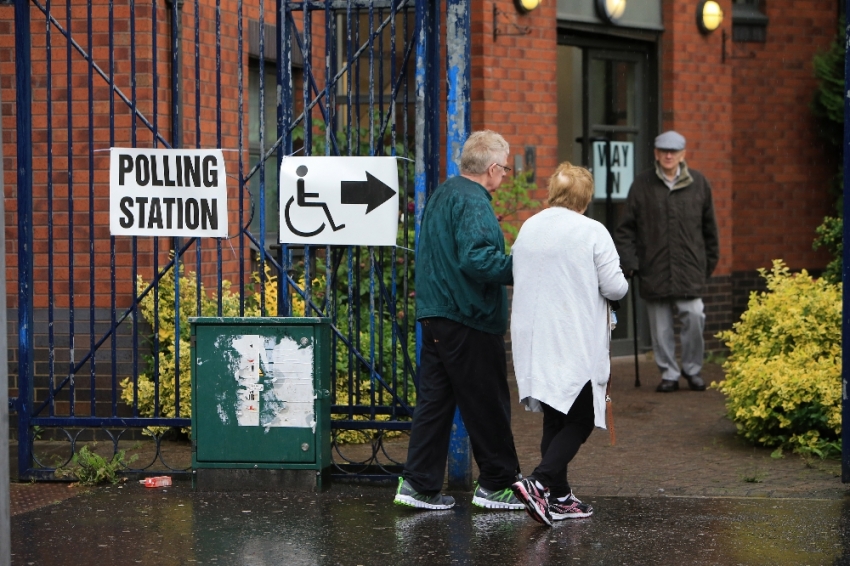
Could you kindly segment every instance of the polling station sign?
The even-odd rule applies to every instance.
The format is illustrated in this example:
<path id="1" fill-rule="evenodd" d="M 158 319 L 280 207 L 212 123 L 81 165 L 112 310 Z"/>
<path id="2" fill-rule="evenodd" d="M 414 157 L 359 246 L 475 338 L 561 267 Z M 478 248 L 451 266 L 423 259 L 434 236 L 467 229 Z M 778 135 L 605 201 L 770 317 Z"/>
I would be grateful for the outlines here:
<path id="1" fill-rule="evenodd" d="M 112 235 L 148 236 L 209 237 L 228 237 L 227 195 L 225 165 L 221 149 L 152 149 L 110 148 L 110 230 Z"/>
<path id="2" fill-rule="evenodd" d="M 627 197 L 634 178 L 634 147 L 632 142 L 621 142 L 613 141 L 608 143 L 610 147 L 611 189 L 611 196 L 613 200 L 623 200 Z M 607 199 L 608 152 L 610 148 L 606 148 L 606 142 L 597 142 L 592 144 L 593 160 L 593 172 L 595 191 L 594 197 L 598 199 Z"/>

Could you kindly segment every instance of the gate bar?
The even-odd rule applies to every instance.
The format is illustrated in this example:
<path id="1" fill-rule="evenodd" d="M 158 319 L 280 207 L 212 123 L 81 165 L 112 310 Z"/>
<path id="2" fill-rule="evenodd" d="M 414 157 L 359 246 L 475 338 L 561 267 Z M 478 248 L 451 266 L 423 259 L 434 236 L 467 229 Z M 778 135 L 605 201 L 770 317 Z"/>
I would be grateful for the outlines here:
<path id="1" fill-rule="evenodd" d="M 9 381 L 8 368 L 8 353 L 7 330 L 5 252 L 0 257 L 0 453 L 3 457 L 4 465 L 0 465 L 0 566 L 9 566 L 11 558 L 10 517 L 10 470 L 5 458 L 9 453 L 9 413 L 8 390 Z M 0 249 L 5 250 L 5 199 L 0 197 Z M 4 186 L 4 178 L 2 132 L 2 111 L 0 111 L 0 195 L 5 195 Z M 0 109 L 2 109 L 2 100 L 0 100 Z"/>
<path id="2" fill-rule="evenodd" d="M 848 380 L 850 380 L 850 325 L 850 278 L 850 227 L 850 160 L 850 50 L 845 50 L 844 122 L 843 181 L 843 192 L 844 196 L 843 207 L 843 240 L 844 244 L 843 251 L 842 277 L 843 281 L 842 338 L 842 483 L 850 483 L 850 398 L 848 398 Z M 845 20 L 845 47 L 850 39 L 850 19 Z M 850 16 L 850 0 L 845 0 L 845 17 Z"/>
<path id="3" fill-rule="evenodd" d="M 447 68 L 448 95 L 447 102 L 447 178 L 461 174 L 459 166 L 462 147 L 469 135 L 471 128 L 469 87 L 470 83 L 470 11 L 469 0 L 447 0 L 446 20 Z M 472 483 L 471 443 L 458 408 L 456 408 L 450 441 L 448 461 L 448 484 L 450 489 L 471 490 Z"/>
<path id="4" fill-rule="evenodd" d="M 33 367 L 33 333 L 32 250 L 32 105 L 30 9 L 28 0 L 15 0 L 16 65 L 17 194 L 18 242 L 18 346 L 19 350 L 17 411 L 18 415 L 19 457 L 19 476 L 26 477 L 33 445 L 29 433 L 33 392 L 30 377 Z"/>

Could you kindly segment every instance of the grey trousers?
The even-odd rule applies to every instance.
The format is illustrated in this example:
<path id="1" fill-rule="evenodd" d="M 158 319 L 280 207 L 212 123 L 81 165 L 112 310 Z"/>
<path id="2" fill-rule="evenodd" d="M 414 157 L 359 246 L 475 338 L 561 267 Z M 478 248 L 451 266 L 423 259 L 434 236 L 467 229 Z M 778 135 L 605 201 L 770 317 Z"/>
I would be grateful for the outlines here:
<path id="1" fill-rule="evenodd" d="M 673 310 L 675 304 L 682 326 L 680 332 L 682 351 L 682 370 L 687 374 L 693 376 L 699 374 L 703 365 L 704 349 L 704 339 L 703 335 L 705 323 L 704 305 L 701 298 L 694 299 L 674 299 L 662 301 L 646 301 L 650 327 L 652 344 L 655 360 L 662 375 L 662 379 L 676 381 L 681 377 L 680 367 L 676 362 Z"/>

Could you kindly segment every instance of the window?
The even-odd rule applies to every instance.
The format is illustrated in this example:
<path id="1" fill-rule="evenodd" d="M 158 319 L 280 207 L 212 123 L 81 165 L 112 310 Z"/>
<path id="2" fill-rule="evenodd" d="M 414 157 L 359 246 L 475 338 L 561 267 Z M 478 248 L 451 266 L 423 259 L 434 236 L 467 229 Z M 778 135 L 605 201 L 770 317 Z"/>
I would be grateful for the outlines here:
<path id="1" fill-rule="evenodd" d="M 738 42 L 766 42 L 766 29 L 768 21 L 768 17 L 762 12 L 761 0 L 734 0 L 732 18 L 732 33 L 733 41 Z"/>

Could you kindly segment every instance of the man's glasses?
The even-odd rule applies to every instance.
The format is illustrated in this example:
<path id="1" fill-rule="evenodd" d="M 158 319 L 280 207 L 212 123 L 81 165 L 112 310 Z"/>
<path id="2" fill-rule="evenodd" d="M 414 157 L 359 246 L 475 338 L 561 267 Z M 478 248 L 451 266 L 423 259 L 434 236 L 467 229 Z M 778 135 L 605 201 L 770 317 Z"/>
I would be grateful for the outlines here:
<path id="1" fill-rule="evenodd" d="M 507 166 L 502 165 L 498 163 L 494 163 L 494 165 L 496 165 L 502 168 L 506 173 L 510 173 L 512 170 L 512 168 Z"/>

